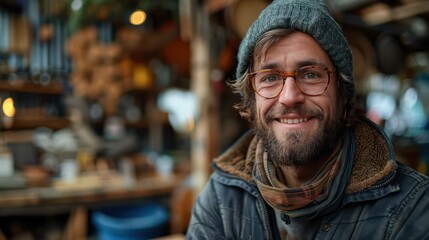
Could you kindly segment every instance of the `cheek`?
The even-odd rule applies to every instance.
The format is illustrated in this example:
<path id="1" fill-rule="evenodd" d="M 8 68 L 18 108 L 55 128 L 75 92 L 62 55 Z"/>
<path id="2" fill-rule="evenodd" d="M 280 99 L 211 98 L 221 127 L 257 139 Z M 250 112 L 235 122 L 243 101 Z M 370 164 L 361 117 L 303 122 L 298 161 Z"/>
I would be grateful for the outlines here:
<path id="1" fill-rule="evenodd" d="M 264 117 L 270 109 L 271 108 L 273 104 L 269 101 L 264 99 L 263 100 L 259 99 L 259 101 L 257 98 L 256 102 L 256 106 L 255 111 L 256 119 L 260 121 L 264 121 Z"/>

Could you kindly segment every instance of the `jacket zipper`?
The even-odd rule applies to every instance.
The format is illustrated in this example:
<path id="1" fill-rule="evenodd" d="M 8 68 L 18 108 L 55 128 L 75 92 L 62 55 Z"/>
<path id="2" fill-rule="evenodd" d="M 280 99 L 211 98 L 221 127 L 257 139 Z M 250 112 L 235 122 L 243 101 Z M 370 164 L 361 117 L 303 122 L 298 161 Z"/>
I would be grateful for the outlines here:
<path id="1" fill-rule="evenodd" d="M 260 195 L 258 195 L 257 198 L 258 203 L 262 206 L 263 212 L 263 216 L 265 220 L 267 230 L 269 238 L 271 240 L 273 239 L 273 234 L 271 228 L 271 222 L 269 216 L 267 207 L 264 201 Z"/>

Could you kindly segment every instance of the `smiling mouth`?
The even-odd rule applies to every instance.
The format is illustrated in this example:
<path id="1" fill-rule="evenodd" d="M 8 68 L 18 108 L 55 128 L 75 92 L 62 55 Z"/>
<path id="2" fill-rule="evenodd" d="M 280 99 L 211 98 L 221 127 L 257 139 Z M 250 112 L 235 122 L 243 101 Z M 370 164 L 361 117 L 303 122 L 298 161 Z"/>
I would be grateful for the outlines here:
<path id="1" fill-rule="evenodd" d="M 289 124 L 296 124 L 308 121 L 310 119 L 306 118 L 292 118 L 294 119 L 280 118 L 282 119 L 277 119 L 280 123 Z"/>

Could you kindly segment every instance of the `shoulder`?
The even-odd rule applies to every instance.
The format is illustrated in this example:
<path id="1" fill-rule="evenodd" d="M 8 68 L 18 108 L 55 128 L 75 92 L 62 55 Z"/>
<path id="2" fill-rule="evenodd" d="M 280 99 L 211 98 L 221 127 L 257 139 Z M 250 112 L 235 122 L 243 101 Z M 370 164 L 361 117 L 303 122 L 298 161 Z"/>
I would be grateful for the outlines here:
<path id="1" fill-rule="evenodd" d="M 427 189 L 429 185 L 429 177 L 400 162 L 397 162 L 398 166 L 396 170 L 396 178 L 399 184 L 400 184 L 401 190 L 408 189 L 413 189 L 413 191 L 426 191 L 427 193 Z"/>
<path id="2" fill-rule="evenodd" d="M 397 183 L 399 184 L 400 191 L 393 195 L 398 197 L 396 202 L 394 197 L 388 199 L 395 203 L 396 207 L 392 209 L 390 216 L 391 221 L 387 228 L 387 233 L 389 233 L 393 236 L 398 237 L 397 239 L 404 239 L 412 235 L 417 237 L 412 239 L 427 239 L 427 235 L 429 232 L 429 225 L 426 223 L 429 216 L 429 193 L 428 189 L 429 183 L 429 177 L 416 171 L 413 169 L 399 162 L 398 165 L 396 176 Z"/>
<path id="3" fill-rule="evenodd" d="M 429 190 L 428 192 L 429 184 L 429 177 L 409 167 L 402 163 L 398 163 L 398 167 L 396 171 L 396 180 L 399 185 L 400 191 L 403 197 L 403 201 L 402 205 L 405 209 L 405 205 L 414 204 L 427 205 L 427 211 L 429 211 Z"/>
<path id="4" fill-rule="evenodd" d="M 254 160 L 254 149 L 256 148 L 257 140 L 252 130 L 249 130 L 226 151 L 217 158 L 215 158 L 213 162 L 215 169 L 229 174 L 234 175 L 247 181 L 251 181 L 252 177 L 251 173 L 253 168 Z"/>

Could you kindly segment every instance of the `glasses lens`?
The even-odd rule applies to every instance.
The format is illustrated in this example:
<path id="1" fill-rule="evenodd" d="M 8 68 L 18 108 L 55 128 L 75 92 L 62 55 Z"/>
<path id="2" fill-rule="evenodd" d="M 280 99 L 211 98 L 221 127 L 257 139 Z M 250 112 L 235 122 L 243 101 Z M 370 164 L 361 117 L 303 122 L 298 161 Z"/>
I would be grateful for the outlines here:
<path id="1" fill-rule="evenodd" d="M 283 78 L 280 72 L 279 71 L 271 70 L 262 70 L 254 74 L 253 81 L 253 85 L 254 89 L 257 93 L 263 97 L 267 98 L 271 98 L 277 96 L 280 91 L 282 90 L 283 84 Z"/>
<path id="2" fill-rule="evenodd" d="M 261 96 L 265 98 L 273 98 L 277 96 L 282 91 L 284 83 L 284 79 L 288 77 L 295 77 L 295 81 L 296 85 L 301 92 L 307 95 L 319 95 L 325 91 L 330 81 L 329 77 L 329 69 L 317 66 L 308 66 L 297 69 L 294 74 L 290 72 L 284 72 L 276 70 L 269 69 L 261 70 L 248 76 L 252 79 L 252 86 L 255 91 Z"/>
<path id="3" fill-rule="evenodd" d="M 320 67 L 314 66 L 305 67 L 301 68 L 296 71 L 296 83 L 299 89 L 304 93 L 310 95 L 316 95 L 320 94 L 325 91 L 327 86 L 329 82 L 329 74 L 327 69 Z"/>

